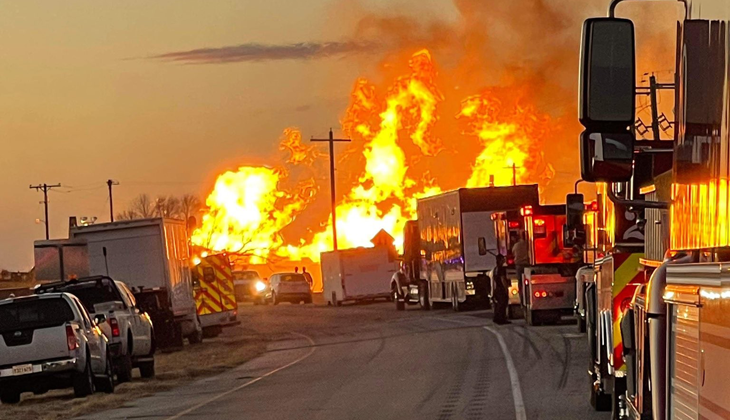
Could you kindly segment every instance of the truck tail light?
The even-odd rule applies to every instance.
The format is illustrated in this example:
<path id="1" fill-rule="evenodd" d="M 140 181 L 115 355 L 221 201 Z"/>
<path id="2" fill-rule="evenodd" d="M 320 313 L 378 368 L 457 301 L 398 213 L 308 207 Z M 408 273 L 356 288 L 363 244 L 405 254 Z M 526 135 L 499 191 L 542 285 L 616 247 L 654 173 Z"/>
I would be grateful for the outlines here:
<path id="1" fill-rule="evenodd" d="M 67 343 L 68 349 L 69 351 L 74 350 L 79 348 L 79 343 L 78 339 L 75 334 L 72 326 L 67 324 L 66 329 Z"/>
<path id="2" fill-rule="evenodd" d="M 543 298 L 552 297 L 554 293 L 550 293 L 546 291 L 535 291 L 534 293 L 534 297 L 537 298 Z"/>
<path id="3" fill-rule="evenodd" d="M 543 219 L 535 219 L 533 223 L 534 223 L 535 226 L 544 226 L 545 224 L 545 220 Z"/>
<path id="4" fill-rule="evenodd" d="M 528 216 L 533 214 L 533 211 L 532 206 L 526 206 L 522 208 L 521 209 L 520 211 L 522 216 Z"/>
<path id="5" fill-rule="evenodd" d="M 520 227 L 520 225 L 518 221 L 510 221 L 508 224 L 508 225 L 510 229 L 515 229 Z"/>
<path id="6" fill-rule="evenodd" d="M 112 337 L 119 337 L 120 335 L 120 330 L 118 322 L 116 318 L 109 318 L 109 323 L 111 327 Z"/>

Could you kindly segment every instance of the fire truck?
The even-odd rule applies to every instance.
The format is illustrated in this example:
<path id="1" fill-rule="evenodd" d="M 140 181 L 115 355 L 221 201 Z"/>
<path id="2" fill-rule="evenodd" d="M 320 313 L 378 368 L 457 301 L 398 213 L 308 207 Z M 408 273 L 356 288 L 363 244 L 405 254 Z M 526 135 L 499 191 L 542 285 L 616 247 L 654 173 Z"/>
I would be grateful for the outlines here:
<path id="1" fill-rule="evenodd" d="M 203 330 L 203 334 L 207 337 L 214 337 L 220 334 L 223 327 L 237 323 L 237 305 L 235 296 L 231 266 L 228 257 L 224 254 L 214 254 L 193 260 L 192 274 L 193 282 L 193 288 L 196 304 L 197 313 Z"/>
<path id="2" fill-rule="evenodd" d="M 727 309 L 730 297 L 730 223 L 728 179 L 730 175 L 730 129 L 728 124 L 730 88 L 728 28 L 730 23 L 730 4 L 722 0 L 680 0 L 674 4 L 685 13 L 677 26 L 674 139 L 663 142 L 656 133 L 653 142 L 635 141 L 634 134 L 636 81 L 634 25 L 630 20 L 615 18 L 616 8 L 622 0 L 613 0 L 609 7 L 609 17 L 589 19 L 584 23 L 581 57 L 580 120 L 586 129 L 581 136 L 581 171 L 583 180 L 597 183 L 600 209 L 596 224 L 602 256 L 596 259 L 594 292 L 587 291 L 588 306 L 587 317 L 591 350 L 598 368 L 591 368 L 591 401 L 597 409 L 612 409 L 614 418 L 653 419 L 730 419 L 727 378 L 730 373 L 730 317 Z M 657 125 L 656 110 L 653 106 L 652 127 Z"/>
<path id="3" fill-rule="evenodd" d="M 511 254 L 512 247 L 519 237 L 520 231 L 514 231 L 522 227 L 525 234 L 530 258 L 530 266 L 523 271 L 523 295 L 521 299 L 528 325 L 538 325 L 544 322 L 557 322 L 563 314 L 573 314 L 575 300 L 575 274 L 582 264 L 582 248 L 574 247 L 566 239 L 566 205 L 540 205 L 536 206 L 525 206 L 520 211 L 520 220 L 509 218 L 507 212 L 494 218 L 499 219 L 506 219 L 507 227 L 512 226 L 514 230 L 506 229 L 497 229 L 501 243 L 507 243 L 507 264 L 514 263 L 514 258 Z M 516 281 L 517 274 L 515 270 L 514 275 Z"/>

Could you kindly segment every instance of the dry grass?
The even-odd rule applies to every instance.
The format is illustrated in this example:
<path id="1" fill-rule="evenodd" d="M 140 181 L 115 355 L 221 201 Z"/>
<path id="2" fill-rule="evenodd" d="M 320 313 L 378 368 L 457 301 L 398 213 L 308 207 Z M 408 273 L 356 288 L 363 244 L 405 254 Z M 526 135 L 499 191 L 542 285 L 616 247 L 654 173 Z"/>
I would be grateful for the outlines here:
<path id="1" fill-rule="evenodd" d="M 122 384 L 117 387 L 114 394 L 97 393 L 89 397 L 78 399 L 74 398 L 72 389 L 50 391 L 46 394 L 37 396 L 26 393 L 18 405 L 10 406 L 0 406 L 0 418 L 19 420 L 53 420 L 71 418 L 121 406 L 125 402 L 170 389 L 201 377 L 217 374 L 248 361 L 264 352 L 266 336 L 254 332 L 239 326 L 226 329 L 218 338 L 205 340 L 201 345 L 187 345 L 184 350 L 170 353 L 160 353 L 156 355 L 156 378 L 147 380 L 139 378 L 135 369 L 135 377 L 132 382 Z"/>

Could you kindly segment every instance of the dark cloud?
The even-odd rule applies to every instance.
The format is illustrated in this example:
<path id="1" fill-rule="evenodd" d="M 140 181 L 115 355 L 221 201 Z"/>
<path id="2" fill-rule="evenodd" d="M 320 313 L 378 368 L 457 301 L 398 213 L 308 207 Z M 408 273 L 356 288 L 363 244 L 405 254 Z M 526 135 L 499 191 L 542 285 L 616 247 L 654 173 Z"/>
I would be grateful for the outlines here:
<path id="1" fill-rule="evenodd" d="M 377 44 L 358 42 L 327 42 L 321 43 L 308 42 L 278 45 L 250 43 L 233 46 L 227 46 L 216 48 L 203 48 L 186 51 L 172 52 L 153 56 L 148 58 L 190 64 L 213 64 L 243 62 L 255 62 L 279 60 L 306 60 L 375 52 L 378 48 Z"/>

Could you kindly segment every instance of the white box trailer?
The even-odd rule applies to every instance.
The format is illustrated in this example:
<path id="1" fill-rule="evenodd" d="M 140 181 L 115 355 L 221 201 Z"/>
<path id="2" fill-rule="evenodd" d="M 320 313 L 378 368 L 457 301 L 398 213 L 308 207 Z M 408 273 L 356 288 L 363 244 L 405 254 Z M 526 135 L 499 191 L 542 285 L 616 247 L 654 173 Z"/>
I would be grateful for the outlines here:
<path id="1" fill-rule="evenodd" d="M 107 275 L 114 279 L 122 281 L 133 288 L 138 301 L 153 318 L 158 339 L 164 334 L 172 346 L 181 345 L 183 336 L 194 342 L 202 340 L 202 330 L 197 315 L 189 262 L 188 238 L 185 223 L 180 220 L 157 218 L 153 218 L 71 227 L 69 236 L 74 240 L 84 239 L 88 245 L 89 267 L 90 275 Z"/>
<path id="2" fill-rule="evenodd" d="M 376 247 L 374 248 L 359 248 L 334 251 L 321 254 L 321 266 L 324 295 L 330 305 L 338 306 L 345 301 L 360 301 L 378 298 L 390 298 L 390 282 L 393 275 L 398 269 L 399 265 L 397 260 L 391 255 L 386 247 Z"/>

